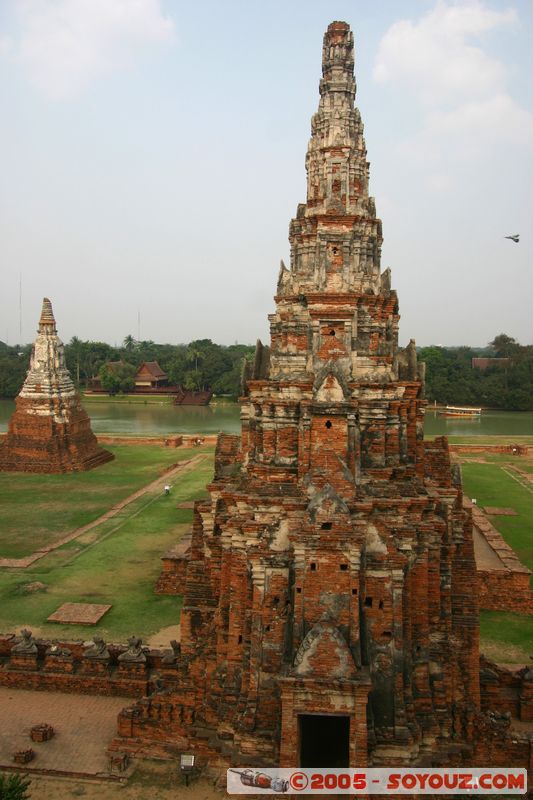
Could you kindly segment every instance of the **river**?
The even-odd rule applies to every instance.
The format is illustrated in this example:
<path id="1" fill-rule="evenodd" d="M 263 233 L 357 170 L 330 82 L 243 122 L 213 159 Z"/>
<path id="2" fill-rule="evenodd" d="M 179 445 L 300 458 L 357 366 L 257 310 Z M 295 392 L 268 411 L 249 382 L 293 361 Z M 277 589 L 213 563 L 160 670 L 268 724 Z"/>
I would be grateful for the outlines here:
<path id="1" fill-rule="evenodd" d="M 90 416 L 94 432 L 146 436 L 173 433 L 215 433 L 219 431 L 237 434 L 240 430 L 239 405 L 231 403 L 214 403 L 206 407 L 175 407 L 168 403 L 155 404 L 98 401 L 87 402 L 85 406 Z M 484 411 L 480 418 L 465 419 L 441 417 L 432 410 L 426 412 L 425 435 L 475 436 L 499 435 L 514 436 L 533 435 L 533 412 Z M 0 431 L 7 431 L 7 424 L 15 406 L 12 400 L 0 399 Z"/>

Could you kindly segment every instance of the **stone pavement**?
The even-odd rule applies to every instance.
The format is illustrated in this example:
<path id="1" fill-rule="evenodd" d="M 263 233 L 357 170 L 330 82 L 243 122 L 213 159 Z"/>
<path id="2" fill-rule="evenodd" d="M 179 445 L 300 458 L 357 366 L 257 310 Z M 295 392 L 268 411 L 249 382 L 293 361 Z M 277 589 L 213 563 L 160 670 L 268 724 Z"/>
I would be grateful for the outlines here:
<path id="1" fill-rule="evenodd" d="M 118 712 L 132 701 L 125 698 L 92 696 L 23 690 L 0 687 L 0 766 L 13 766 L 13 751 L 31 747 L 36 753 L 34 760 L 24 767 L 25 771 L 39 770 L 90 775 L 108 773 L 106 748 L 116 731 Z M 51 724 L 57 733 L 49 742 L 31 742 L 29 731 L 32 726 L 44 722 Z"/>
<path id="2" fill-rule="evenodd" d="M 112 606 L 111 605 L 97 604 L 71 603 L 64 603 L 46 619 L 49 621 L 67 624 L 96 625 Z"/>

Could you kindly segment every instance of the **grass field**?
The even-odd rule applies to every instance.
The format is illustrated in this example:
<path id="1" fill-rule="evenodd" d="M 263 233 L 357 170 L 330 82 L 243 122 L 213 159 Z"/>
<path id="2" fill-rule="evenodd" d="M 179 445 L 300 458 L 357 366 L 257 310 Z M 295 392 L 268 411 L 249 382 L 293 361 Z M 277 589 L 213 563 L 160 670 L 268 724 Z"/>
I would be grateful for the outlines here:
<path id="1" fill-rule="evenodd" d="M 175 477 L 170 496 L 166 497 L 159 490 L 139 498 L 129 505 L 116 517 L 54 551 L 26 570 L 0 570 L 0 631 L 12 632 L 26 625 L 48 638 L 89 639 L 96 631 L 110 640 L 123 641 L 134 632 L 144 638 L 179 621 L 181 598 L 153 595 L 153 589 L 161 568 L 160 556 L 175 543 L 188 528 L 192 520 L 192 509 L 176 509 L 177 503 L 205 496 L 205 485 L 211 480 L 213 472 L 212 451 L 202 448 L 199 462 L 194 469 Z M 72 626 L 47 623 L 46 618 L 64 602 L 106 603 L 113 606 L 97 626 Z M 197 449 L 172 452 L 174 462 L 178 453 L 183 458 L 200 455 Z M 37 592 L 27 591 L 28 584 L 43 583 L 46 589 Z M 141 483 L 147 483 L 158 475 L 153 469 Z"/>
<path id="2" fill-rule="evenodd" d="M 35 476 L 0 474 L 0 546 L 2 555 L 24 555 L 99 516 L 115 503 L 158 477 L 169 464 L 201 455 L 201 460 L 195 467 L 176 476 L 170 497 L 163 496 L 160 490 L 141 496 L 117 515 L 49 554 L 27 570 L 0 570 L 0 631 L 12 632 L 25 625 L 47 638 L 87 639 L 96 631 L 110 640 L 123 641 L 133 632 L 145 638 L 179 621 L 181 598 L 154 596 L 153 589 L 160 571 L 160 557 L 188 528 L 192 520 L 192 510 L 175 508 L 177 503 L 205 496 L 205 487 L 213 475 L 212 449 L 172 449 L 149 446 L 118 445 L 110 448 L 116 455 L 115 461 L 89 473 L 61 476 Z M 518 512 L 518 517 L 497 517 L 492 520 L 524 563 L 533 568 L 533 495 L 502 470 L 507 463 L 519 463 L 522 469 L 532 465 L 522 459 L 518 462 L 505 455 L 484 455 L 486 463 L 464 463 L 462 467 L 466 494 L 477 498 L 479 505 L 510 506 Z M 533 650 L 533 619 L 517 614 L 483 611 L 480 620 L 483 653 L 501 662 L 526 663 Z M 113 607 L 96 627 L 69 626 L 47 623 L 46 618 L 64 602 L 110 603 Z M 43 591 L 31 592 L 27 587 L 36 581 L 45 585 Z"/>
<path id="3" fill-rule="evenodd" d="M 517 512 L 517 516 L 492 516 L 491 521 L 524 564 L 533 570 L 533 483 L 530 491 L 503 470 L 508 466 L 517 466 L 528 473 L 532 468 L 531 463 L 523 459 L 517 460 L 505 454 L 483 455 L 485 463 L 462 463 L 463 483 L 466 495 L 475 498 L 480 506 L 511 507 Z M 533 650 L 533 617 L 511 613 L 489 611 L 483 610 L 480 615 L 481 649 L 488 657 L 503 663 L 528 663 Z"/>
<path id="4" fill-rule="evenodd" d="M 492 518 L 492 522 L 502 535 L 505 540 L 515 551 L 521 561 L 533 571 L 533 483 L 529 490 L 503 470 L 506 464 L 514 465 L 516 462 L 502 456 L 492 456 L 487 463 L 466 463 L 462 464 L 463 485 L 467 496 L 475 498 L 480 506 L 488 506 L 511 507 L 517 512 L 517 516 L 500 516 Z"/>
<path id="5" fill-rule="evenodd" d="M 472 436 L 448 435 L 447 438 L 451 445 L 464 445 L 501 446 L 505 447 L 517 444 L 526 446 L 533 449 L 533 436 L 529 435 L 505 436 L 486 435 Z M 436 438 L 434 434 L 423 437 L 430 440 Z M 506 459 L 511 456 L 502 454 Z M 488 456 L 488 453 L 483 454 Z"/>
<path id="6" fill-rule="evenodd" d="M 35 475 L 15 473 L 0 473 L 0 557 L 19 558 L 30 554 L 40 547 L 47 546 L 73 530 L 94 520 L 118 502 L 159 476 L 164 469 L 177 462 L 191 457 L 191 450 L 167 448 L 150 445 L 118 445 L 105 447 L 115 454 L 115 460 L 88 472 L 72 473 L 64 475 Z"/>
<path id="7" fill-rule="evenodd" d="M 482 610 L 480 614 L 480 629 L 481 643 L 480 650 L 489 658 L 499 663 L 507 663 L 530 664 L 530 657 L 533 653 L 533 617 L 507 612 L 498 612 Z"/>

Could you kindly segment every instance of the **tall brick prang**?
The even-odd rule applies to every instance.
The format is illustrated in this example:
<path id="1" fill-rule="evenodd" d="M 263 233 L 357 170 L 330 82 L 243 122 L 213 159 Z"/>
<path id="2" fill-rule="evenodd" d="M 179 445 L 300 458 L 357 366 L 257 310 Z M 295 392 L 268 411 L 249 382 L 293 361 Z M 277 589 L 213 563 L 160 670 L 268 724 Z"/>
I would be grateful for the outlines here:
<path id="1" fill-rule="evenodd" d="M 380 271 L 382 229 L 368 187 L 369 168 L 360 114 L 354 104 L 355 93 L 353 36 L 346 22 L 333 22 L 325 33 L 319 108 L 313 119 L 307 158 L 307 200 L 290 224 L 291 264 L 280 268 L 275 311 L 270 317 L 271 347 L 258 344 L 255 361 L 243 371 L 242 437 L 221 437 L 209 499 L 196 504 L 181 621 L 182 634 L 177 683 L 151 701 L 170 710 L 164 720 L 147 715 L 140 706 L 121 714 L 117 747 L 190 748 L 217 763 L 319 767 L 443 763 L 455 763 L 472 739 L 473 721 L 479 709 L 479 670 L 476 577 L 470 516 L 463 508 L 459 474 L 452 473 L 446 439 L 424 444 L 423 365 L 418 364 L 414 340 L 403 350 L 398 347 L 398 300 L 388 270 Z"/>
<path id="2" fill-rule="evenodd" d="M 23 386 L 16 400 L 16 409 L 10 420 L 6 438 L 0 445 L 0 470 L 40 473 L 59 473 L 91 469 L 112 459 L 113 455 L 100 447 L 91 429 L 89 417 L 81 405 L 80 397 L 73 384 L 65 363 L 63 344 L 58 336 L 50 299 L 44 298 L 37 336 L 33 346 L 29 370 Z"/>

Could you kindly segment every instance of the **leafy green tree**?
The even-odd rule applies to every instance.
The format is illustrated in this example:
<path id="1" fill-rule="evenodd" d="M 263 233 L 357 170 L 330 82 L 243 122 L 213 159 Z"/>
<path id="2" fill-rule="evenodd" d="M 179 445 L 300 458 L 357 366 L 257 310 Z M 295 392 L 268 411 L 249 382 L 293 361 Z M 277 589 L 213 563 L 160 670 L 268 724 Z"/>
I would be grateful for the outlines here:
<path id="1" fill-rule="evenodd" d="M 0 774 L 0 800 L 28 800 L 31 796 L 28 790 L 31 783 L 27 776 L 23 776 L 16 774 Z"/>
<path id="2" fill-rule="evenodd" d="M 80 362 L 84 348 L 84 343 L 77 337 L 75 335 L 65 347 L 65 355 L 67 366 L 72 377 L 75 378 L 76 384 L 78 387 L 80 383 Z"/>
<path id="3" fill-rule="evenodd" d="M 198 391 L 202 386 L 202 382 L 201 375 L 198 371 L 194 370 L 186 373 L 185 376 L 184 385 L 185 389 L 192 391 Z"/>
<path id="4" fill-rule="evenodd" d="M 9 348 L 5 354 L 0 353 L 0 397 L 13 398 L 17 396 L 21 389 L 27 373 L 29 365 L 29 353 L 22 351 L 20 356 L 14 348 Z"/>
<path id="5" fill-rule="evenodd" d="M 495 339 L 489 344 L 494 350 L 497 357 L 512 357 L 519 354 L 521 347 L 514 338 L 502 333 L 495 337 Z"/>
<path id="6" fill-rule="evenodd" d="M 65 347 L 65 353 L 67 366 L 72 375 L 80 374 L 80 382 L 82 379 L 87 384 L 92 377 L 98 374 L 100 368 L 108 361 L 113 361 L 120 358 L 120 354 L 118 350 L 104 342 L 82 341 L 75 337 Z"/>
<path id="7" fill-rule="evenodd" d="M 203 351 L 195 343 L 191 343 L 188 348 L 187 353 L 187 361 L 194 364 L 194 369 L 195 373 L 198 373 L 198 363 L 202 361 L 203 357 Z"/>
<path id="8" fill-rule="evenodd" d="M 136 373 L 136 369 L 133 365 L 123 362 L 103 365 L 100 370 L 99 376 L 102 387 L 106 391 L 111 395 L 119 393 L 126 393 L 133 390 L 135 387 L 134 377 Z"/>
<path id="9" fill-rule="evenodd" d="M 188 369 L 187 353 L 187 349 L 185 345 L 179 345 L 174 348 L 174 352 L 171 359 L 168 364 L 167 370 L 169 377 L 169 382 L 173 385 L 180 385 L 184 383 L 185 379 L 185 375 Z"/>

